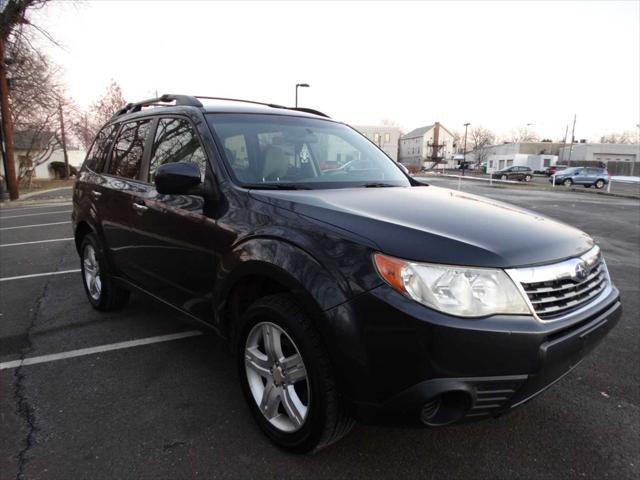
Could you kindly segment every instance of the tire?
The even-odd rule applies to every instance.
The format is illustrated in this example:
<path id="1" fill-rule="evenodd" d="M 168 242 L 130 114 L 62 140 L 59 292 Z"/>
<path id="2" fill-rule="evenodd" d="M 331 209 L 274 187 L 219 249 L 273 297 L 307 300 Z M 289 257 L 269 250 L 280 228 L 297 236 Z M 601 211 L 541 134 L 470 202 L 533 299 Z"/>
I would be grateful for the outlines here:
<path id="1" fill-rule="evenodd" d="M 605 183 L 604 180 L 600 179 L 596 181 L 594 185 L 596 187 L 594 188 L 600 189 L 604 188 Z"/>
<path id="2" fill-rule="evenodd" d="M 501 180 L 506 180 L 508 179 L 507 175 L 502 175 L 501 178 Z"/>
<path id="3" fill-rule="evenodd" d="M 319 450 L 342 438 L 351 430 L 354 421 L 347 413 L 344 403 L 336 387 L 328 355 L 317 332 L 308 317 L 289 294 L 276 294 L 258 300 L 250 306 L 242 317 L 237 340 L 237 361 L 244 395 L 256 421 L 265 434 L 279 447 L 293 452 L 302 453 Z M 265 338 L 279 338 L 279 347 L 266 348 Z"/>
<path id="4" fill-rule="evenodd" d="M 524 178 L 525 182 L 530 182 L 532 180 L 532 176 L 530 175 L 526 175 Z"/>
<path id="5" fill-rule="evenodd" d="M 108 263 L 104 255 L 104 250 L 101 245 L 95 234 L 91 233 L 84 236 L 82 240 L 80 251 L 81 263 L 81 273 L 83 284 L 88 300 L 95 309 L 102 311 L 109 311 L 118 310 L 124 307 L 129 300 L 130 292 L 114 284 Z"/>
<path id="6" fill-rule="evenodd" d="M 570 179 L 566 179 L 563 181 L 563 185 L 567 187 L 571 187 L 573 185 L 573 181 Z"/>

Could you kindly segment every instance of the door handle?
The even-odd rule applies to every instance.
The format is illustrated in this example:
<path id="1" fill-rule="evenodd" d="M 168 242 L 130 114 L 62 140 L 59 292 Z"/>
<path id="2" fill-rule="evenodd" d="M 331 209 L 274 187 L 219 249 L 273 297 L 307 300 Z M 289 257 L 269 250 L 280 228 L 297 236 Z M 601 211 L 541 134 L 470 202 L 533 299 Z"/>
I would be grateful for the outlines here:
<path id="1" fill-rule="evenodd" d="M 142 213 L 148 210 L 148 207 L 143 204 L 139 203 L 133 203 L 133 207 L 137 212 Z"/>
<path id="2" fill-rule="evenodd" d="M 97 199 L 98 198 L 102 195 L 102 193 L 96 190 L 92 190 L 91 192 L 93 196 Z"/>

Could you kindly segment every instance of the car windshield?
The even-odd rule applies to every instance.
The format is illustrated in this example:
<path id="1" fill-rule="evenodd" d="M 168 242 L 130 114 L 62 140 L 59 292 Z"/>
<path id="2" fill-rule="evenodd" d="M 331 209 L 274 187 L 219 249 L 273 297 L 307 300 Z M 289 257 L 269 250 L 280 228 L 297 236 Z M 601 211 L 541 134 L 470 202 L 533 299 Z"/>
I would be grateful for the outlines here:
<path id="1" fill-rule="evenodd" d="M 215 132 L 224 150 L 227 164 L 236 180 L 244 186 L 256 188 L 310 188 L 314 189 L 356 187 L 410 186 L 409 180 L 396 164 L 365 137 L 343 124 L 312 118 L 265 114 L 233 114 L 219 113 L 207 115 L 208 122 Z"/>

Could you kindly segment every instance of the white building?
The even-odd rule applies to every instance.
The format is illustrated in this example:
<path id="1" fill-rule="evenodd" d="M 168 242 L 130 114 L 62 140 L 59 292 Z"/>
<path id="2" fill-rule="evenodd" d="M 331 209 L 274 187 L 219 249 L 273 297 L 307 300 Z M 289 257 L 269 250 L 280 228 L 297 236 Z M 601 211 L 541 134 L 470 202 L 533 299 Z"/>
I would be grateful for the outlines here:
<path id="1" fill-rule="evenodd" d="M 41 139 L 34 139 L 32 134 L 26 132 L 14 131 L 14 152 L 15 170 L 17 174 L 21 171 L 21 167 L 26 168 L 33 163 L 30 160 L 39 158 L 48 147 L 47 136 L 43 134 Z M 52 152 L 46 161 L 36 166 L 34 170 L 33 179 L 44 179 L 53 178 L 53 173 L 49 167 L 52 162 L 64 162 L 64 155 L 62 150 L 58 148 Z M 86 151 L 76 146 L 68 145 L 67 150 L 69 164 L 79 169 L 86 155 Z M 0 174 L 4 175 L 4 167 L 3 162 L 0 162 Z"/>
<path id="2" fill-rule="evenodd" d="M 437 164 L 445 163 L 445 167 L 451 168 L 455 167 L 455 163 L 453 159 L 454 153 L 454 135 L 450 132 L 437 121 L 435 124 L 415 129 L 400 138 L 399 161 L 405 165 L 420 168 L 424 167 L 430 168 Z"/>
<path id="3" fill-rule="evenodd" d="M 559 158 L 559 163 L 566 164 L 570 163 L 576 165 L 605 164 L 611 173 L 617 175 L 640 175 L 640 168 L 637 164 L 640 159 L 640 144 L 585 143 L 577 143 L 572 145 L 568 145 L 560 149 Z"/>
<path id="4" fill-rule="evenodd" d="M 498 170 L 512 166 L 526 166 L 530 168 L 535 172 L 542 172 L 548 167 L 556 164 L 559 156 L 543 154 L 539 155 L 516 153 L 518 154 L 490 154 L 486 156 L 487 169 L 487 173 L 492 173 Z"/>
<path id="5" fill-rule="evenodd" d="M 467 155 L 467 161 L 474 163 L 486 163 L 487 171 L 489 173 L 514 165 L 521 166 L 527 166 L 531 168 L 535 171 L 543 171 L 548 167 L 557 163 L 559 148 L 564 144 L 551 142 L 520 142 L 516 143 L 506 143 L 495 145 L 486 146 L 482 148 L 480 152 L 475 151 Z"/>
<path id="6" fill-rule="evenodd" d="M 398 148 L 401 132 L 398 127 L 390 126 L 354 126 L 354 128 L 367 137 L 387 154 L 391 158 L 395 161 L 398 161 Z"/>

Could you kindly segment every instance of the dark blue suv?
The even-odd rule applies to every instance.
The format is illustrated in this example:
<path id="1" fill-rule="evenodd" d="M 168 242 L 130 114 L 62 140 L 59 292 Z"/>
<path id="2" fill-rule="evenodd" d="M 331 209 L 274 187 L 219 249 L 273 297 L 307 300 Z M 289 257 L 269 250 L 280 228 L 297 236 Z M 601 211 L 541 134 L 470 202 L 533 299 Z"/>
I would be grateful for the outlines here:
<path id="1" fill-rule="evenodd" d="M 122 108 L 97 135 L 74 187 L 73 222 L 84 287 L 90 304 L 101 311 L 123 308 L 132 290 L 150 296 L 227 339 L 235 356 L 241 384 L 252 414 L 267 436 L 281 447 L 300 452 L 319 449 L 348 433 L 355 419 L 369 422 L 392 419 L 433 427 L 494 417 L 527 402 L 574 368 L 617 322 L 621 312 L 619 293 L 611 281 L 603 255 L 591 237 L 577 229 L 514 206 L 417 182 L 363 135 L 317 111 L 222 99 L 168 95 Z"/>

